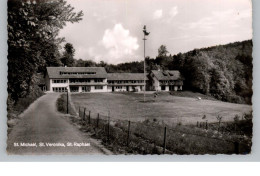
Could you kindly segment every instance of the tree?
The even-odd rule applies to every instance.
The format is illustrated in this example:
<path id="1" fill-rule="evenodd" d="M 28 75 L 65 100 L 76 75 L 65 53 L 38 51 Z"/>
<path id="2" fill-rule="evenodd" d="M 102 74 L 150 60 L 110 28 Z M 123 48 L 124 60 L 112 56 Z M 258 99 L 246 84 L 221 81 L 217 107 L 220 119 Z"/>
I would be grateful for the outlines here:
<path id="1" fill-rule="evenodd" d="M 72 44 L 71 43 L 67 43 L 64 47 L 66 53 L 72 56 L 72 58 L 75 54 L 75 50 Z"/>
<path id="2" fill-rule="evenodd" d="M 33 75 L 39 70 L 43 70 L 44 67 L 54 65 L 52 66 L 59 65 L 59 61 L 57 59 L 59 51 L 58 50 L 59 45 L 64 39 L 58 37 L 59 31 L 69 22 L 73 23 L 81 21 L 83 14 L 81 10 L 79 13 L 73 12 L 74 8 L 69 5 L 63 0 L 56 0 L 52 1 L 44 0 L 8 0 L 8 92 L 11 98 L 16 101 L 20 97 L 24 97 L 30 93 L 32 85 L 34 84 L 33 79 Z"/>
<path id="3" fill-rule="evenodd" d="M 63 57 L 61 59 L 62 64 L 65 66 L 71 67 L 74 66 L 74 58 L 73 58 L 75 54 L 75 50 L 72 44 L 70 43 L 66 43 L 64 47 L 64 51 L 65 50 L 63 54 Z"/>
<path id="4" fill-rule="evenodd" d="M 99 61 L 101 62 L 97 65 L 99 66 L 102 67 L 104 67 L 108 64 L 107 63 L 103 61 Z"/>
<path id="5" fill-rule="evenodd" d="M 152 70 L 158 70 L 159 68 L 159 66 L 155 63 L 155 59 L 148 57 L 147 56 L 145 60 L 146 62 L 146 70 L 148 73 Z"/>
<path id="6" fill-rule="evenodd" d="M 74 66 L 77 67 L 84 67 L 85 66 L 85 62 L 80 58 L 80 59 L 74 61 Z"/>
<path id="7" fill-rule="evenodd" d="M 97 63 L 91 60 L 87 60 L 77 59 L 79 60 L 74 60 L 74 66 L 77 67 L 93 67 L 97 66 Z"/>
<path id="8" fill-rule="evenodd" d="M 156 64 L 160 66 L 163 69 L 168 69 L 169 64 L 172 63 L 173 60 L 171 56 L 167 56 L 168 52 L 166 47 L 165 45 L 161 45 L 158 50 L 158 55 L 155 60 Z"/>
<path id="9" fill-rule="evenodd" d="M 161 45 L 158 50 L 158 57 L 166 57 L 169 52 L 168 53 L 167 49 L 165 45 Z"/>

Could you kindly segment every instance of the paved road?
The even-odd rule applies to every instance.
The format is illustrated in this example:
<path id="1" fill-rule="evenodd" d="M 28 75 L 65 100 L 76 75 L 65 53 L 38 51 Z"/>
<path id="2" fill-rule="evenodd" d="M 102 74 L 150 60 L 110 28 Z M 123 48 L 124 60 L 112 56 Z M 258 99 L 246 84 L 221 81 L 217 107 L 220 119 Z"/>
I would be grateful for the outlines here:
<path id="1" fill-rule="evenodd" d="M 37 100 L 21 115 L 21 119 L 11 132 L 8 138 L 7 145 L 7 152 L 10 154 L 84 154 L 108 154 L 106 149 L 97 141 L 91 138 L 86 134 L 84 134 L 62 117 L 60 117 L 65 115 L 57 112 L 56 107 L 56 101 L 59 96 L 59 93 L 48 93 Z M 80 147 L 72 146 L 67 146 L 68 141 L 74 145 L 74 142 L 79 143 L 90 143 L 90 146 L 84 146 Z M 47 146 L 47 143 L 55 143 L 56 146 Z M 45 146 L 41 147 L 40 148 L 39 143 L 43 143 Z M 37 147 L 27 145 L 35 145 L 32 143 L 36 143 Z M 65 147 L 59 146 L 63 144 L 61 143 L 65 144 Z M 24 143 L 27 146 L 20 146 Z M 19 146 L 14 146 L 16 142 Z"/>

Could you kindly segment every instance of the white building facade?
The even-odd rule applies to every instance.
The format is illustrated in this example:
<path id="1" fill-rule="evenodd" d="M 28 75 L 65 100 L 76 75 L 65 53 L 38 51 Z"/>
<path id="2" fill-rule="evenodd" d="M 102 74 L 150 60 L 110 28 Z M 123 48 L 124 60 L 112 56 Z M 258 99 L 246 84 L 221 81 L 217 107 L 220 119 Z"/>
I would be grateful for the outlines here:
<path id="1" fill-rule="evenodd" d="M 135 92 L 144 91 L 145 85 L 145 81 L 149 80 L 148 79 L 146 75 L 145 78 L 143 73 L 108 73 L 108 86 L 107 88 L 108 92 L 126 92 L 124 91 L 131 92 Z"/>
<path id="2" fill-rule="evenodd" d="M 66 92 L 67 90 L 70 92 L 107 92 L 107 74 L 104 68 L 102 67 L 47 67 L 47 74 L 45 77 L 46 87 L 47 85 L 47 91 L 54 92 Z"/>
<path id="3" fill-rule="evenodd" d="M 45 76 L 45 83 L 48 91 L 53 92 L 66 92 L 66 91 L 75 93 L 80 92 L 137 92 L 147 90 L 147 87 L 153 87 L 149 90 L 160 91 L 173 91 L 182 90 L 183 82 L 179 71 L 168 70 L 162 71 L 152 70 L 149 75 L 144 76 L 144 73 L 107 73 L 104 67 L 47 67 L 47 72 Z"/>
<path id="4" fill-rule="evenodd" d="M 152 90 L 159 91 L 175 91 L 182 90 L 183 83 L 183 79 L 179 71 L 175 70 L 163 70 L 165 71 L 157 70 L 152 70 L 149 76 L 151 80 L 152 88 Z"/>

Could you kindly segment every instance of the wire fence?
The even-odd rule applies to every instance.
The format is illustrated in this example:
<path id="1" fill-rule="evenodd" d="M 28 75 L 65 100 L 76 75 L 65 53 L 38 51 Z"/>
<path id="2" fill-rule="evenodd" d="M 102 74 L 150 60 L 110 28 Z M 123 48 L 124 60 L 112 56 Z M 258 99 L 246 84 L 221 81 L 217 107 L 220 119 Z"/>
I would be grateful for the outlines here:
<path id="1" fill-rule="evenodd" d="M 166 124 L 157 124 L 141 122 L 134 122 L 127 120 L 123 120 L 111 119 L 110 115 L 105 115 L 97 113 L 93 113 L 85 107 L 78 107 L 77 122 L 81 125 L 83 129 L 94 133 L 94 136 L 100 139 L 113 150 L 119 151 L 123 150 L 129 153 L 154 154 L 174 154 L 172 153 L 181 154 L 214 154 L 218 153 L 233 154 L 246 154 L 251 152 L 251 141 L 246 141 L 237 136 L 236 137 L 223 134 L 220 130 L 215 130 L 216 124 L 209 124 L 205 122 L 198 122 L 193 127 L 189 126 L 180 126 L 173 127 Z"/>
<path id="2" fill-rule="evenodd" d="M 243 118 L 239 121 L 240 120 L 235 120 L 232 122 L 220 122 L 222 121 L 217 122 L 213 122 L 209 123 L 206 121 L 197 121 L 196 125 L 195 125 L 197 128 L 214 131 L 218 131 L 218 133 L 226 134 L 230 135 L 234 134 L 244 136 L 242 135 L 247 135 L 251 134 L 252 136 L 252 118 L 248 119 L 243 119 Z"/>

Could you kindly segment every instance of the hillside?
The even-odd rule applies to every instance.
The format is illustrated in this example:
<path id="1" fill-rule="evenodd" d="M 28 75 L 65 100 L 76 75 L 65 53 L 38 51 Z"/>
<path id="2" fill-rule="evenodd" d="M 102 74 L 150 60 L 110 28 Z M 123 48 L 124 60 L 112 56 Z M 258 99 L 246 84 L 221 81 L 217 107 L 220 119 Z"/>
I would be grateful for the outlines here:
<path id="1" fill-rule="evenodd" d="M 239 42 L 207 48 L 200 49 L 196 49 L 187 53 L 181 54 L 174 56 L 172 62 L 168 64 L 170 68 L 175 69 L 179 69 L 185 78 L 185 88 L 188 89 L 197 91 L 205 94 L 209 94 L 220 100 L 237 103 L 244 103 L 251 104 L 252 90 L 252 42 L 250 39 L 249 41 Z"/>

